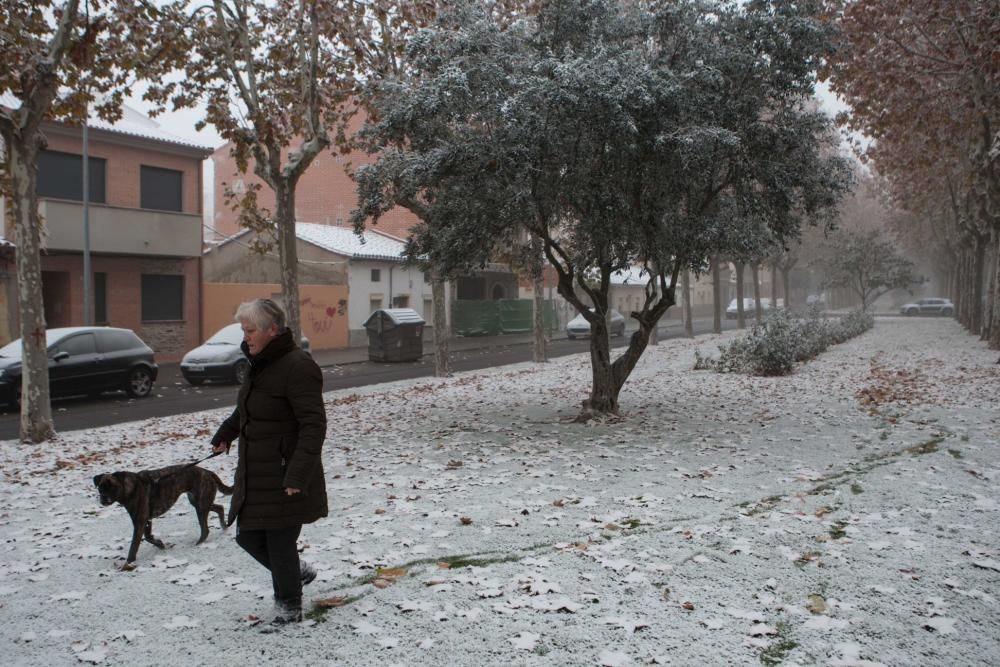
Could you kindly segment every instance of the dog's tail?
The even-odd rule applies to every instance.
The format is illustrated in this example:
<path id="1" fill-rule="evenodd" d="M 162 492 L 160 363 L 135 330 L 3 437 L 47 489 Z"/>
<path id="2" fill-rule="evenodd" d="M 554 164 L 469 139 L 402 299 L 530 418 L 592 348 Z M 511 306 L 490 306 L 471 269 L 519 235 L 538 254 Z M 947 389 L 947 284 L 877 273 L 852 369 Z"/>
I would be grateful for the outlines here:
<path id="1" fill-rule="evenodd" d="M 216 473 L 209 471 L 213 478 L 219 491 L 226 495 L 230 495 L 234 492 L 234 487 L 228 486 L 220 479 Z"/>

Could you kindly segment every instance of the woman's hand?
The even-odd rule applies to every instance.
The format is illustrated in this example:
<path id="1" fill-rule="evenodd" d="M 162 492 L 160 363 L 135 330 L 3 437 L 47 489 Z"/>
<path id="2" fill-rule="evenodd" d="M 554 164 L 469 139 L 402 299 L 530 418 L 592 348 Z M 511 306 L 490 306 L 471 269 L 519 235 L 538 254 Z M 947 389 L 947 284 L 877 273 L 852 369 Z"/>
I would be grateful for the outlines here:
<path id="1" fill-rule="evenodd" d="M 228 454 L 231 444 L 227 442 L 220 442 L 212 446 L 213 454 L 219 454 L 224 451 Z"/>
<path id="2" fill-rule="evenodd" d="M 301 492 L 301 490 L 297 488 L 287 488 L 286 486 L 285 490 L 286 494 L 290 496 Z"/>

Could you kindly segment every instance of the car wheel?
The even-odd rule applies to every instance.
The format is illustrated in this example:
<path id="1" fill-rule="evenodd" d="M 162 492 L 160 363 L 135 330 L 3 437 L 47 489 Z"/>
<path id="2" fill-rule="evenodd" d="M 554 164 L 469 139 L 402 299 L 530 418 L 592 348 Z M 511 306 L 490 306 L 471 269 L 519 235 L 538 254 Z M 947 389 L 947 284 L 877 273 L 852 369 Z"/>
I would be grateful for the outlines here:
<path id="1" fill-rule="evenodd" d="M 570 340 L 575 340 L 575 336 L 571 334 L 567 334 L 567 339 Z"/>
<path id="2" fill-rule="evenodd" d="M 246 381 L 249 373 L 249 363 L 245 360 L 239 360 L 234 367 L 234 380 L 236 384 L 241 385 Z"/>
<path id="3" fill-rule="evenodd" d="M 909 317 L 912 316 L 914 316 L 916 313 L 917 312 L 912 309 L 905 311 L 905 315 Z"/>
<path id="4" fill-rule="evenodd" d="M 952 316 L 953 312 L 952 309 L 944 309 L 940 312 L 942 316 Z"/>
<path id="5" fill-rule="evenodd" d="M 151 371 L 147 368 L 142 366 L 133 367 L 129 372 L 125 388 L 128 395 L 134 398 L 142 398 L 147 396 L 152 392 L 153 384 L 153 379 Z"/>

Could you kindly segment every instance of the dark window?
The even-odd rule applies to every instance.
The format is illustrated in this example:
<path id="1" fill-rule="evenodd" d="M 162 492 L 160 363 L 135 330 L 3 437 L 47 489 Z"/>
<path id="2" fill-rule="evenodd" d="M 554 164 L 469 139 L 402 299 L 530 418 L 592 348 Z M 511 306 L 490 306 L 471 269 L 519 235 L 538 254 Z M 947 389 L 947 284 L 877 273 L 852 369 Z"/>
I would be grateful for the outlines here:
<path id="1" fill-rule="evenodd" d="M 380 269 L 371 269 L 371 281 L 374 282 L 380 282 Z"/>
<path id="2" fill-rule="evenodd" d="M 144 345 L 140 339 L 132 332 L 127 330 L 108 329 L 98 331 L 98 343 L 100 351 L 104 353 L 116 351 L 131 350 L 143 347 Z"/>
<path id="3" fill-rule="evenodd" d="M 183 320 L 183 276 L 175 275 L 143 274 L 141 278 L 141 299 L 142 321 Z"/>
<path id="4" fill-rule="evenodd" d="M 162 210 L 183 211 L 182 200 L 182 172 L 180 171 L 142 165 L 140 177 L 141 183 L 141 208 Z"/>
<path id="5" fill-rule="evenodd" d="M 37 190 L 39 196 L 79 201 L 83 200 L 82 167 L 82 156 L 54 151 L 42 150 L 38 157 L 38 183 Z M 97 203 L 105 203 L 105 181 L 106 161 L 101 158 L 89 157 L 89 201 Z"/>
<path id="6" fill-rule="evenodd" d="M 58 344 L 55 351 L 57 352 L 67 352 L 71 356 L 90 354 L 96 353 L 96 345 L 93 333 L 85 333 L 65 339 Z"/>
<path id="7" fill-rule="evenodd" d="M 93 292 L 94 324 L 105 324 L 108 322 L 107 313 L 106 290 L 107 278 L 107 274 L 103 272 L 95 272 L 93 275 Z"/>

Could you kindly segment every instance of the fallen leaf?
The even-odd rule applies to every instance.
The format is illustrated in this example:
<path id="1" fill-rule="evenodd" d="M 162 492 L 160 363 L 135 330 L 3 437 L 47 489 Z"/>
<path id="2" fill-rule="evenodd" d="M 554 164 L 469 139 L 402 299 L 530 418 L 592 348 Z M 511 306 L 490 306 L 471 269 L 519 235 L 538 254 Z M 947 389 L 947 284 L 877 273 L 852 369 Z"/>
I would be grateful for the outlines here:
<path id="1" fill-rule="evenodd" d="M 326 609 L 344 606 L 348 602 L 348 598 L 345 596 L 335 596 L 333 597 L 317 599 L 313 600 L 314 607 L 320 609 Z M 249 620 L 260 620 L 254 616 L 250 616 Z"/>
<path id="2" fill-rule="evenodd" d="M 464 516 L 460 518 L 460 521 L 461 525 L 469 525 L 473 523 L 473 521 L 471 517 Z"/>
<path id="3" fill-rule="evenodd" d="M 828 608 L 827 603 L 821 595 L 817 594 L 812 594 L 808 596 L 809 603 L 807 605 L 808 611 L 813 614 L 822 614 L 826 612 Z"/>
<path id="4" fill-rule="evenodd" d="M 690 611 L 694 610 L 695 608 L 694 604 L 686 601 L 681 605 L 683 609 Z"/>

